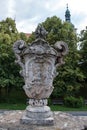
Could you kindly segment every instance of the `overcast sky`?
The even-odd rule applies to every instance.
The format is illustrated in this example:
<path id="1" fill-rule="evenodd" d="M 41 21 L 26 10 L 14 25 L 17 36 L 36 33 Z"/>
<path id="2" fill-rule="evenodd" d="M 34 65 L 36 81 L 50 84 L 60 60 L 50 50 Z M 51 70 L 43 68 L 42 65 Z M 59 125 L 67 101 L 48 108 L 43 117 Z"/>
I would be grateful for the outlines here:
<path id="1" fill-rule="evenodd" d="M 0 0 L 0 21 L 8 17 L 10 17 L 16 20 L 16 25 L 19 32 L 31 33 L 31 32 L 35 30 L 38 23 L 44 22 L 48 16 L 49 17 L 50 17 L 55 15 L 64 21 L 65 19 L 66 4 L 68 3 L 69 8 L 71 15 L 71 21 L 75 26 L 78 30 L 79 33 L 81 31 L 79 30 L 85 29 L 85 28 L 87 25 L 87 0 Z"/>

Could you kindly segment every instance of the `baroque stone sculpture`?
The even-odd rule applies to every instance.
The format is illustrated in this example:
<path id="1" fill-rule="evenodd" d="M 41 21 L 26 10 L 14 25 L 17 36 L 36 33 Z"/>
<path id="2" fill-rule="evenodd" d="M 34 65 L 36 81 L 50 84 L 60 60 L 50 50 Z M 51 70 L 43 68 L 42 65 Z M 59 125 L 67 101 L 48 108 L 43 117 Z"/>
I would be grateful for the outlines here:
<path id="1" fill-rule="evenodd" d="M 57 74 L 56 69 L 59 65 L 64 64 L 63 57 L 67 53 L 68 49 L 67 44 L 62 41 L 57 42 L 53 45 L 55 46 L 50 46 L 47 41 L 45 41 L 46 34 L 47 34 L 46 30 L 41 26 L 43 25 L 38 25 L 38 26 L 35 32 L 36 38 L 36 40 L 32 42 L 33 43 L 27 45 L 23 40 L 16 41 L 14 44 L 13 49 L 15 53 L 16 58 L 17 58 L 16 62 L 20 65 L 22 69 L 20 73 L 24 78 L 25 84 L 23 87 L 27 96 L 29 97 L 29 106 L 27 107 L 23 117 L 22 116 L 21 122 L 24 123 L 30 124 L 45 125 L 53 125 L 54 123 L 54 121 L 52 113 L 50 109 L 47 105 L 47 100 L 51 94 L 54 88 L 53 85 L 53 80 L 54 78 Z"/>

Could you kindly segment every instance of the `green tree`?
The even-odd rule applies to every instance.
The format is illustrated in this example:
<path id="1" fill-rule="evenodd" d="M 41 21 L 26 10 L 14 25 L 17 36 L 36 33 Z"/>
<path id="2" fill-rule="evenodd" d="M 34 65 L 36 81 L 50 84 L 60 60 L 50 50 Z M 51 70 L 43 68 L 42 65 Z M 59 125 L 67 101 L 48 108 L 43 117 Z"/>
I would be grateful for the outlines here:
<path id="1" fill-rule="evenodd" d="M 87 27 L 86 29 L 81 31 L 80 36 L 80 52 L 81 56 L 80 65 L 84 74 L 86 79 L 87 79 L 87 72 L 86 74 L 87 68 Z"/>
<path id="2" fill-rule="evenodd" d="M 28 39 L 25 33 L 21 32 L 20 33 L 20 39 L 25 41 L 26 43 Z"/>
<path id="3" fill-rule="evenodd" d="M 87 26 L 86 29 L 81 31 L 81 33 L 80 33 L 80 49 L 79 52 L 80 52 L 81 59 L 80 59 L 79 65 L 84 75 L 85 79 L 83 83 L 83 86 L 84 88 L 82 88 L 80 93 L 84 96 L 84 98 L 87 98 Z M 82 92 L 84 92 L 82 93 Z M 83 93 L 85 93 L 83 94 Z"/>
<path id="4" fill-rule="evenodd" d="M 35 35 L 33 31 L 31 35 L 28 39 L 27 42 L 30 43 L 35 40 Z"/>
<path id="5" fill-rule="evenodd" d="M 15 57 L 12 49 L 13 43 L 18 39 L 20 39 L 18 31 L 17 32 L 15 21 L 10 18 L 7 18 L 7 19 L 0 22 L 0 90 L 3 87 L 5 87 L 7 92 L 7 96 L 12 87 L 21 87 L 23 83 L 23 80 L 19 77 L 21 77 L 19 73 L 19 69 L 21 69 L 13 62 L 15 61 Z"/>
<path id="6" fill-rule="evenodd" d="M 63 41 L 67 43 L 69 48 L 69 52 L 65 59 L 65 65 L 58 68 L 59 74 L 56 78 L 55 77 L 54 84 L 55 88 L 53 93 L 52 96 L 56 97 L 61 96 L 59 97 L 63 97 L 67 95 L 76 95 L 76 94 L 79 90 L 81 86 L 81 82 L 83 81 L 84 77 L 84 76 L 79 67 L 78 64 L 80 56 L 78 51 L 77 48 L 77 44 L 78 40 L 77 35 L 75 31 L 74 27 L 71 23 L 63 22 L 58 18 L 58 17 L 54 16 L 50 18 L 47 18 L 45 22 L 42 23 L 45 28 L 48 32 L 47 41 L 51 44 L 53 45 L 56 41 Z"/>

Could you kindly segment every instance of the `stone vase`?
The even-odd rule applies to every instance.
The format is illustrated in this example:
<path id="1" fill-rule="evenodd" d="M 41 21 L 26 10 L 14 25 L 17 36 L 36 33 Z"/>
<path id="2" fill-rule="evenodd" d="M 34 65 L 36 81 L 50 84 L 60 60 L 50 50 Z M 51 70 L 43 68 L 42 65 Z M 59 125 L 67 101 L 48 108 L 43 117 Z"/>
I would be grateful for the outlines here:
<path id="1" fill-rule="evenodd" d="M 23 40 L 16 41 L 14 44 L 13 49 L 15 53 L 16 59 L 17 59 L 16 62 L 17 63 L 21 66 L 22 69 L 20 73 L 24 78 L 25 84 L 23 87 L 24 90 L 29 99 L 29 105 L 26 109 L 24 114 L 21 120 L 21 123 L 31 124 L 44 125 L 53 125 L 54 123 L 53 113 L 52 113 L 50 109 L 47 105 L 47 100 L 51 94 L 54 88 L 53 85 L 53 80 L 54 78 L 57 74 L 56 69 L 59 65 L 64 64 L 63 60 L 63 56 L 66 54 L 68 49 L 67 44 L 61 41 L 54 44 L 54 46 L 50 46 L 46 40 L 45 42 L 44 35 L 45 33 L 43 28 L 42 27 L 38 27 L 36 31 L 36 40 L 32 42 L 33 43 L 27 45 Z"/>

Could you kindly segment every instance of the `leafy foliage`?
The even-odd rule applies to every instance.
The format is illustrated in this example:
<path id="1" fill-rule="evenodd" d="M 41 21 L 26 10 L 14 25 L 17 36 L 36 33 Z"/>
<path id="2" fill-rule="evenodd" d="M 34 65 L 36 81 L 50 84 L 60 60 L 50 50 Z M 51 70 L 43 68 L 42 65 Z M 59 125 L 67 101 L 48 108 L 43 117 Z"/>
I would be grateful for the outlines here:
<path id="1" fill-rule="evenodd" d="M 64 102 L 65 106 L 75 108 L 79 108 L 84 106 L 84 101 L 82 97 L 77 98 L 72 96 L 64 98 Z"/>
<path id="2" fill-rule="evenodd" d="M 81 56 L 80 65 L 84 74 L 86 79 L 87 79 L 87 71 L 86 73 L 87 69 L 87 27 L 86 30 L 82 30 L 80 36 L 80 43 L 81 41 L 80 48 L 80 54 Z"/>
<path id="3" fill-rule="evenodd" d="M 0 22 L 0 87 L 5 87 L 9 89 L 9 87 L 15 86 L 13 87 L 18 87 L 22 86 L 23 82 L 24 81 L 20 78 L 19 71 L 19 67 L 14 63 L 15 59 L 15 58 L 14 54 L 12 50 L 12 46 L 15 41 L 20 38 L 19 35 L 18 30 L 17 32 L 15 21 L 10 18 L 7 18 L 7 19 Z"/>
<path id="4" fill-rule="evenodd" d="M 71 23 L 63 22 L 58 18 L 55 16 L 54 16 L 50 18 L 47 18 L 45 22 L 42 23 L 45 28 L 48 32 L 47 41 L 51 44 L 53 45 L 56 41 L 63 41 L 67 43 L 69 48 L 69 52 L 67 56 L 65 58 L 65 65 L 58 68 L 59 75 L 55 78 L 54 83 L 54 87 L 55 87 L 54 91 L 52 95 L 54 97 L 65 97 L 67 95 L 73 95 L 77 94 L 77 93 L 79 90 L 81 86 L 81 82 L 83 81 L 84 77 L 84 76 L 79 67 L 78 64 L 80 57 L 79 53 L 77 49 L 77 44 L 78 40 L 74 27 Z"/>
<path id="5" fill-rule="evenodd" d="M 26 42 L 27 42 L 27 38 L 25 33 L 21 32 L 20 35 L 20 39 L 25 41 Z"/>
<path id="6" fill-rule="evenodd" d="M 85 88 L 82 88 L 80 93 L 86 98 L 87 98 L 86 96 L 87 94 L 86 95 L 87 87 L 87 26 L 86 29 L 81 31 L 80 36 L 80 51 L 79 51 L 81 59 L 80 58 L 79 65 L 84 75 L 85 79 L 83 83 L 83 87 Z M 83 93 L 85 94 L 82 94 Z"/>
<path id="7" fill-rule="evenodd" d="M 31 35 L 28 39 L 27 42 L 30 43 L 35 40 L 35 36 L 33 31 Z"/>

